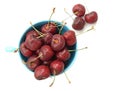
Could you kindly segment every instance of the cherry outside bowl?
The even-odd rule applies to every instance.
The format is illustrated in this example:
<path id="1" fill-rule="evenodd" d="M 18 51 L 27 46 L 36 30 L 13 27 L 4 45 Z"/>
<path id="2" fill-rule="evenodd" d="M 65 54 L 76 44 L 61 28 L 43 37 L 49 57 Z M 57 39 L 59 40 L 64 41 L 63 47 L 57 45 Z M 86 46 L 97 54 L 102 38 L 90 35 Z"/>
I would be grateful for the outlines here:
<path id="1" fill-rule="evenodd" d="M 72 64 L 73 63 L 76 52 L 71 52 L 71 56 L 69 60 L 67 61 L 65 65 L 65 69 L 63 70 L 67 70 Z M 28 32 L 34 29 L 30 26 L 26 31 L 25 29 L 25 31 L 21 37 L 19 44 L 19 48 L 20 48 L 20 44 L 24 41 L 25 41 L 25 37 Z M 42 26 L 47 23 L 49 22 L 47 21 L 41 21 L 35 24 L 32 25 L 39 30 L 41 27 Z M 23 56 L 21 52 L 19 51 L 20 58 L 24 61 L 26 62 L 28 58 Z M 71 30 L 66 26 L 64 26 L 61 33 L 62 34 L 65 32 Z M 68 48 L 68 49 L 72 50 L 76 49 L 76 43 L 75 45 Z M 55 22 L 59 25 L 61 25 L 61 23 L 59 22 L 53 21 L 51 22 Z M 60 28 L 60 27 L 61 26 L 57 27 Z M 58 30 L 57 31 L 58 33 Z"/>

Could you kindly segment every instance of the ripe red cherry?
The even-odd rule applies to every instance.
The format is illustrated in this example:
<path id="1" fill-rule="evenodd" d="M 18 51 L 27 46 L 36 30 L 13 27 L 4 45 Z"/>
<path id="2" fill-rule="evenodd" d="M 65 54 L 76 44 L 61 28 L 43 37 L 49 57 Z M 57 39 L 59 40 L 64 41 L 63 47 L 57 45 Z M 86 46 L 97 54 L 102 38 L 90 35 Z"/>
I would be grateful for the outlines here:
<path id="1" fill-rule="evenodd" d="M 85 24 L 85 20 L 81 17 L 76 17 L 74 20 L 72 25 L 73 29 L 78 30 L 82 30 L 83 29 Z"/>
<path id="2" fill-rule="evenodd" d="M 40 80 L 48 78 L 50 75 L 50 69 L 47 67 L 49 66 L 41 65 L 37 67 L 34 72 L 34 75 L 37 80 Z"/>
<path id="3" fill-rule="evenodd" d="M 40 55 L 40 60 L 45 61 L 49 61 L 54 55 L 54 53 L 52 49 L 49 45 L 44 45 L 40 48 L 39 57 Z"/>
<path id="4" fill-rule="evenodd" d="M 45 33 L 43 39 L 42 37 L 44 44 L 50 44 L 52 40 L 53 34 L 51 33 Z"/>
<path id="5" fill-rule="evenodd" d="M 41 63 L 41 62 L 37 57 L 37 55 L 31 55 L 33 56 L 29 57 L 26 63 L 26 65 L 30 70 L 34 71 L 36 67 L 40 65 Z"/>
<path id="6" fill-rule="evenodd" d="M 26 47 L 24 42 L 20 44 L 20 52 L 21 52 L 23 56 L 28 57 L 29 57 L 34 53 L 32 51 L 27 48 Z"/>
<path id="7" fill-rule="evenodd" d="M 62 73 L 64 69 L 64 65 L 63 61 L 61 61 L 57 59 L 55 60 L 50 64 L 50 68 L 51 72 L 53 75 L 57 75 L 61 73 L 61 71 Z"/>
<path id="8" fill-rule="evenodd" d="M 95 23 L 97 21 L 98 17 L 97 13 L 94 11 L 91 12 L 85 15 L 85 21 L 88 23 Z"/>
<path id="9" fill-rule="evenodd" d="M 72 10 L 75 15 L 79 17 L 84 16 L 85 12 L 85 7 L 81 4 L 78 4 L 74 5 L 74 6 Z"/>
<path id="10" fill-rule="evenodd" d="M 49 23 L 48 23 L 42 26 L 41 31 L 43 33 L 49 33 L 47 32 L 54 34 L 56 33 L 57 27 L 55 24 L 56 23 L 51 22 Z"/>
<path id="11" fill-rule="evenodd" d="M 62 49 L 64 50 L 58 52 L 56 55 L 57 58 L 65 62 L 66 61 L 70 58 L 70 53 L 67 48 Z"/>
<path id="12" fill-rule="evenodd" d="M 67 46 L 73 46 L 76 42 L 76 36 L 74 31 L 70 30 L 66 32 L 63 34 L 63 35 L 65 39 Z"/>
<path id="13" fill-rule="evenodd" d="M 37 38 L 34 34 L 31 34 L 27 35 L 27 36 L 25 40 L 25 46 L 29 49 L 33 51 L 35 51 L 40 48 L 42 44 L 42 40 Z"/>
<path id="14" fill-rule="evenodd" d="M 29 31 L 26 35 L 26 37 L 30 35 L 32 35 L 36 37 L 40 35 L 34 30 Z"/>
<path id="15" fill-rule="evenodd" d="M 65 45 L 65 40 L 63 36 L 59 34 L 54 34 L 56 35 L 53 35 L 51 43 L 51 46 L 54 51 L 59 51 L 63 49 Z"/>

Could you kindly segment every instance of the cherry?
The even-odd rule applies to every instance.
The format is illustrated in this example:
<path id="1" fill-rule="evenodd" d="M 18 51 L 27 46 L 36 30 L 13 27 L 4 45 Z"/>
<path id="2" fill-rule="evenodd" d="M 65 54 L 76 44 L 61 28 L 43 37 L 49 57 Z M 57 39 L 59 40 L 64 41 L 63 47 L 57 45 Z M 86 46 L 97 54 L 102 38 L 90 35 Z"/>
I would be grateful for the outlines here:
<path id="1" fill-rule="evenodd" d="M 61 73 L 61 71 L 62 73 L 64 69 L 64 65 L 63 61 L 62 61 L 58 59 L 54 60 L 52 63 L 51 61 L 50 68 L 51 72 L 53 75 L 57 75 Z"/>
<path id="2" fill-rule="evenodd" d="M 53 34 L 51 33 L 45 33 L 43 39 L 42 37 L 44 44 L 50 44 L 52 40 Z"/>
<path id="3" fill-rule="evenodd" d="M 65 62 L 66 61 L 70 58 L 70 53 L 67 48 L 62 49 L 64 50 L 59 51 L 56 55 L 57 58 Z"/>
<path id="4" fill-rule="evenodd" d="M 82 30 L 83 29 L 85 24 L 85 20 L 81 17 L 76 17 L 74 20 L 72 25 L 73 29 L 78 30 Z"/>
<path id="5" fill-rule="evenodd" d="M 36 37 L 40 35 L 36 32 L 37 31 L 32 30 L 30 31 L 26 34 L 26 37 L 30 35 L 32 35 Z"/>
<path id="6" fill-rule="evenodd" d="M 43 45 L 40 49 L 40 50 L 39 54 L 40 60 L 45 61 L 49 61 L 54 55 L 54 53 L 52 49 L 49 45 Z"/>
<path id="7" fill-rule="evenodd" d="M 29 57 L 26 63 L 27 67 L 31 70 L 34 71 L 36 67 L 40 65 L 41 63 L 41 62 L 37 57 L 37 55 L 31 55 L 33 56 Z"/>
<path id="8" fill-rule="evenodd" d="M 75 15 L 79 17 L 84 16 L 85 12 L 85 7 L 81 4 L 78 4 L 74 5 L 74 6 L 72 10 Z"/>
<path id="9" fill-rule="evenodd" d="M 68 31 L 63 34 L 63 35 L 65 39 L 67 46 L 72 46 L 76 43 L 76 39 L 75 32 L 71 30 Z"/>
<path id="10" fill-rule="evenodd" d="M 37 38 L 35 35 L 31 34 L 27 35 L 27 36 L 25 40 L 25 46 L 29 49 L 33 51 L 35 51 L 40 48 L 42 44 L 42 40 Z"/>
<path id="11" fill-rule="evenodd" d="M 41 31 L 43 33 L 49 33 L 47 32 L 54 34 L 56 33 L 57 29 L 57 27 L 55 23 L 50 21 L 53 14 L 54 14 L 55 10 L 55 8 L 53 8 L 53 10 L 49 18 L 49 19 L 48 23 L 42 26 Z"/>
<path id="12" fill-rule="evenodd" d="M 25 42 L 24 42 L 20 44 L 20 52 L 21 52 L 23 56 L 28 57 L 29 57 L 34 53 L 32 51 L 27 48 L 26 49 Z"/>
<path id="13" fill-rule="evenodd" d="M 48 78 L 50 75 L 50 71 L 49 67 L 44 65 L 41 65 L 37 67 L 34 72 L 34 77 L 38 80 L 40 80 Z"/>
<path id="14" fill-rule="evenodd" d="M 55 34 L 57 30 L 57 27 L 55 23 L 51 22 L 49 23 L 48 23 L 42 26 L 41 28 L 41 32 L 44 33 L 50 33 Z"/>
<path id="15" fill-rule="evenodd" d="M 85 15 L 85 20 L 86 22 L 92 24 L 90 23 L 95 23 L 97 21 L 98 17 L 97 13 L 94 11 L 91 12 Z"/>
<path id="16" fill-rule="evenodd" d="M 53 35 L 51 43 L 51 46 L 54 51 L 59 51 L 63 49 L 65 45 L 65 40 L 63 36 L 59 34 L 54 34 L 56 35 Z"/>

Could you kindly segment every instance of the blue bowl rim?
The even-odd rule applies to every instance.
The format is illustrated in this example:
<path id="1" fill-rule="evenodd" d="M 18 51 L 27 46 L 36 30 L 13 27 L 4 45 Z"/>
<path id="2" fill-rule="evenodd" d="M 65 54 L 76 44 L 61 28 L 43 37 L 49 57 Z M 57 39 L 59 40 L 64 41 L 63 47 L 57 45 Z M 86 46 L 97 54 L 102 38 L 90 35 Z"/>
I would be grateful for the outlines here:
<path id="1" fill-rule="evenodd" d="M 67 66 L 65 66 L 64 72 L 67 71 L 68 69 L 70 69 L 74 62 L 75 58 L 76 55 L 75 54 L 76 54 L 76 52 L 74 52 L 72 53 L 73 56 L 72 56 L 73 57 L 68 60 L 69 61 L 70 60 L 70 63 L 69 62 Z M 23 37 L 25 37 L 26 33 L 30 31 L 30 29 L 32 29 L 32 27 L 30 26 L 25 30 L 25 32 L 22 34 L 21 38 L 20 37 L 19 48 L 21 43 L 23 42 L 22 39 Z M 40 26 L 45 24 L 48 23 L 48 20 L 44 20 L 36 23 L 37 23 L 33 24 L 33 26 L 37 26 L 38 25 Z M 19 55 L 23 62 L 24 58 L 22 57 L 23 55 L 21 54 L 21 52 L 19 51 Z M 61 22 L 51 20 L 50 22 L 56 22 L 56 23 L 61 25 Z M 66 31 L 70 30 L 65 24 L 64 28 L 68 29 Z M 77 48 L 77 43 L 74 45 L 75 50 Z M 29 70 L 26 66 L 27 69 Z M 41 25 L 39 25 L 40 23 Z M 42 24 L 41 23 L 42 23 Z"/>

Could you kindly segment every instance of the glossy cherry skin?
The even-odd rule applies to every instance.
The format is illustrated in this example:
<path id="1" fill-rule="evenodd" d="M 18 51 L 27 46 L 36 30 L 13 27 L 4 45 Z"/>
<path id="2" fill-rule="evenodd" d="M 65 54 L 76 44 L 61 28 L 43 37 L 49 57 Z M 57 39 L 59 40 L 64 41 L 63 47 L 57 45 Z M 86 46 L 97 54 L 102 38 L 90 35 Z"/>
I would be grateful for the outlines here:
<path id="1" fill-rule="evenodd" d="M 70 30 L 66 32 L 63 34 L 63 35 L 65 39 L 67 46 L 73 46 L 76 42 L 76 36 L 74 31 Z"/>
<path id="2" fill-rule="evenodd" d="M 57 75 L 64 71 L 64 65 L 63 61 L 62 61 L 58 59 L 54 60 L 52 63 L 51 61 L 50 68 L 51 72 L 53 75 Z"/>
<path id="3" fill-rule="evenodd" d="M 78 30 L 82 30 L 83 29 L 85 24 L 85 20 L 81 17 L 76 17 L 74 20 L 72 25 L 73 29 Z"/>
<path id="4" fill-rule="evenodd" d="M 32 31 L 27 32 L 26 37 L 30 35 L 32 35 L 36 37 L 40 35 L 34 30 L 30 30 Z"/>
<path id="5" fill-rule="evenodd" d="M 37 66 L 38 66 L 42 63 L 39 59 L 38 57 L 37 59 L 37 55 L 31 55 L 33 56 L 29 57 L 26 63 L 26 66 L 32 71 L 34 71 Z"/>
<path id="6" fill-rule="evenodd" d="M 79 17 L 84 16 L 85 12 L 85 7 L 81 4 L 78 4 L 74 5 L 74 6 L 72 10 L 75 15 Z"/>
<path id="7" fill-rule="evenodd" d="M 91 24 L 94 23 L 98 20 L 98 16 L 96 12 L 94 11 L 91 12 L 85 15 L 85 20 L 86 22 Z"/>
<path id="8" fill-rule="evenodd" d="M 65 45 L 65 40 L 63 36 L 64 35 L 56 34 L 54 35 L 53 35 L 51 43 L 51 46 L 54 51 L 59 51 L 63 49 Z"/>
<path id="9" fill-rule="evenodd" d="M 57 29 L 57 27 L 55 23 L 51 22 L 49 23 L 48 23 L 42 26 L 41 28 L 41 32 L 44 33 L 49 33 L 47 32 L 54 34 L 56 33 Z"/>
<path id="10" fill-rule="evenodd" d="M 40 48 L 39 57 L 40 55 L 40 60 L 44 61 L 48 61 L 54 56 L 54 52 L 50 46 L 48 45 L 44 45 Z"/>
<path id="11" fill-rule="evenodd" d="M 33 51 L 32 51 L 27 48 L 26 47 L 24 42 L 20 44 L 20 52 L 21 52 L 23 56 L 28 57 L 30 57 L 33 53 Z"/>
<path id="12" fill-rule="evenodd" d="M 35 51 L 40 48 L 42 44 L 42 40 L 38 38 L 33 34 L 29 34 L 29 36 L 28 34 L 25 40 L 25 46 L 29 49 L 33 51 Z"/>
<path id="13" fill-rule="evenodd" d="M 42 37 L 44 44 L 48 44 L 49 45 L 51 43 L 53 35 L 52 33 L 45 33 L 43 39 Z"/>
<path id="14" fill-rule="evenodd" d="M 66 61 L 69 59 L 71 54 L 70 53 L 67 48 L 64 48 L 64 49 L 56 53 L 56 57 L 61 60 L 65 62 Z"/>
<path id="15" fill-rule="evenodd" d="M 50 71 L 49 67 L 44 65 L 41 65 L 37 67 L 34 72 L 34 77 L 38 80 L 40 80 L 48 78 L 50 75 Z"/>

